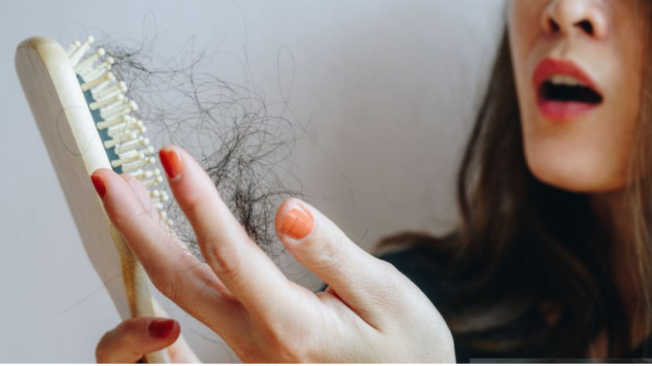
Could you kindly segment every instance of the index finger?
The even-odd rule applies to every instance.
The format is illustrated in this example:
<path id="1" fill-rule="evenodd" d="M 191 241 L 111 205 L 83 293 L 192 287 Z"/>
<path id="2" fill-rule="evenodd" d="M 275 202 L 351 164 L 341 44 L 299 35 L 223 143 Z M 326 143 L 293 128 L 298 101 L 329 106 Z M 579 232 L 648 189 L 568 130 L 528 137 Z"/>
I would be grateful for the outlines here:
<path id="1" fill-rule="evenodd" d="M 189 251 L 173 241 L 172 237 L 150 216 L 149 211 L 141 204 L 139 196 L 135 194 L 127 181 L 109 169 L 100 169 L 92 174 L 93 182 L 96 186 L 103 201 L 106 211 L 114 225 L 122 234 L 154 284 L 160 291 L 190 313 L 201 319 L 201 314 L 206 314 L 205 309 L 215 309 L 225 311 L 229 304 L 228 295 L 222 290 L 223 286 L 209 268 L 194 257 Z"/>
<path id="2" fill-rule="evenodd" d="M 186 215 L 196 234 L 201 251 L 207 262 L 224 284 L 252 315 L 267 318 L 278 318 L 279 314 L 292 314 L 298 296 L 313 295 L 310 291 L 291 282 L 285 276 L 271 260 L 250 238 L 219 195 L 211 179 L 191 156 L 178 147 L 170 146 L 161 150 L 160 155 L 161 161 L 166 171 L 171 189 L 180 207 Z"/>

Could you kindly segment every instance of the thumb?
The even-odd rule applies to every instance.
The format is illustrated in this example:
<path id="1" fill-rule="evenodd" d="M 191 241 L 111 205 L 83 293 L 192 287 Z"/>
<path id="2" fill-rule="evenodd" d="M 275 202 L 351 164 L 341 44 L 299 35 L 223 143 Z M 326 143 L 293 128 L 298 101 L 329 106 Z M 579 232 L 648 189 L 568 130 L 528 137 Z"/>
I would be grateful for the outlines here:
<path id="1" fill-rule="evenodd" d="M 126 320 L 117 327 L 104 335 L 98 344 L 96 351 L 96 358 L 98 363 L 135 363 L 145 355 L 152 352 L 162 350 L 175 342 L 181 332 L 178 323 L 171 319 L 147 317 L 138 317 Z"/>
<path id="2" fill-rule="evenodd" d="M 279 209 L 276 216 L 275 225 L 278 236 L 291 254 L 302 264 L 330 286 L 330 291 L 334 290 L 341 299 L 361 315 L 373 310 L 370 304 L 376 302 L 378 297 L 382 293 L 383 283 L 389 271 L 388 264 L 372 256 L 350 240 L 336 225 L 313 207 L 298 199 L 293 198 L 286 201 Z"/>

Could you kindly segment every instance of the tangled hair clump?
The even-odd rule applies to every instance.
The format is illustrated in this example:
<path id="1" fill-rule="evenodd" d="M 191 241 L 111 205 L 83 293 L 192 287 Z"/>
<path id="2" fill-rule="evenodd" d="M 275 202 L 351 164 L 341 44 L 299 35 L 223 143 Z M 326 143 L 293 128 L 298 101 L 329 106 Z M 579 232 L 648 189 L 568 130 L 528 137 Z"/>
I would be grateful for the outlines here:
<path id="1" fill-rule="evenodd" d="M 106 35 L 99 43 L 115 61 L 112 70 L 118 78 L 125 81 L 129 87 L 128 96 L 139 104 L 138 113 L 151 130 L 147 133 L 157 144 L 172 143 L 180 145 L 194 155 L 212 179 L 222 198 L 251 238 L 270 255 L 278 255 L 281 246 L 276 244 L 274 225 L 275 212 L 280 203 L 290 197 L 301 197 L 301 186 L 292 174 L 292 154 L 296 141 L 302 137 L 302 126 L 282 116 L 288 109 L 287 101 L 270 104 L 265 101 L 253 82 L 249 81 L 241 85 L 230 83 L 205 71 L 215 55 L 194 50 L 192 40 L 173 58 L 164 58 L 154 52 L 155 36 L 127 47 L 124 41 L 116 42 Z M 175 223 L 175 231 L 197 256 L 201 256 L 191 227 L 176 204 L 171 202 L 168 212 Z"/>

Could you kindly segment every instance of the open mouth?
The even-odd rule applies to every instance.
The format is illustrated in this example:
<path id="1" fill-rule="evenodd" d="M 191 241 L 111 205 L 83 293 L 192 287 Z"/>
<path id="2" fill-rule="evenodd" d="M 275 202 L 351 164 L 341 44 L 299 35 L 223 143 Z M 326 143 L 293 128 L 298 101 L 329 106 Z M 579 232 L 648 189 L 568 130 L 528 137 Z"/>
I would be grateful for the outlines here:
<path id="1" fill-rule="evenodd" d="M 571 102 L 591 104 L 599 104 L 603 102 L 603 97 L 594 89 L 588 86 L 582 84 L 582 82 L 570 76 L 558 75 L 550 78 L 544 82 L 540 88 L 539 93 L 540 98 L 547 101 L 562 102 Z"/>
<path id="2" fill-rule="evenodd" d="M 553 120 L 570 120 L 575 119 L 600 105 L 604 102 L 604 98 L 591 79 L 581 68 L 571 61 L 563 61 L 547 58 L 542 61 L 534 72 L 534 85 L 537 90 L 538 107 L 543 116 Z"/>

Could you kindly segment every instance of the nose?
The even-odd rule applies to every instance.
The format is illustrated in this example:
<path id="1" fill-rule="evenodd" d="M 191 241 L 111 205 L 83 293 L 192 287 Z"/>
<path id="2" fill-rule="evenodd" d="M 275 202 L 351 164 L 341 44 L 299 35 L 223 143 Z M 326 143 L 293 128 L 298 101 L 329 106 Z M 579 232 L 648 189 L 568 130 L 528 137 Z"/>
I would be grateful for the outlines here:
<path id="1" fill-rule="evenodd" d="M 608 19 L 605 11 L 596 0 L 551 0 L 543 12 L 541 21 L 543 30 L 546 34 L 583 35 L 598 39 L 603 38 L 607 35 L 608 29 Z"/>

